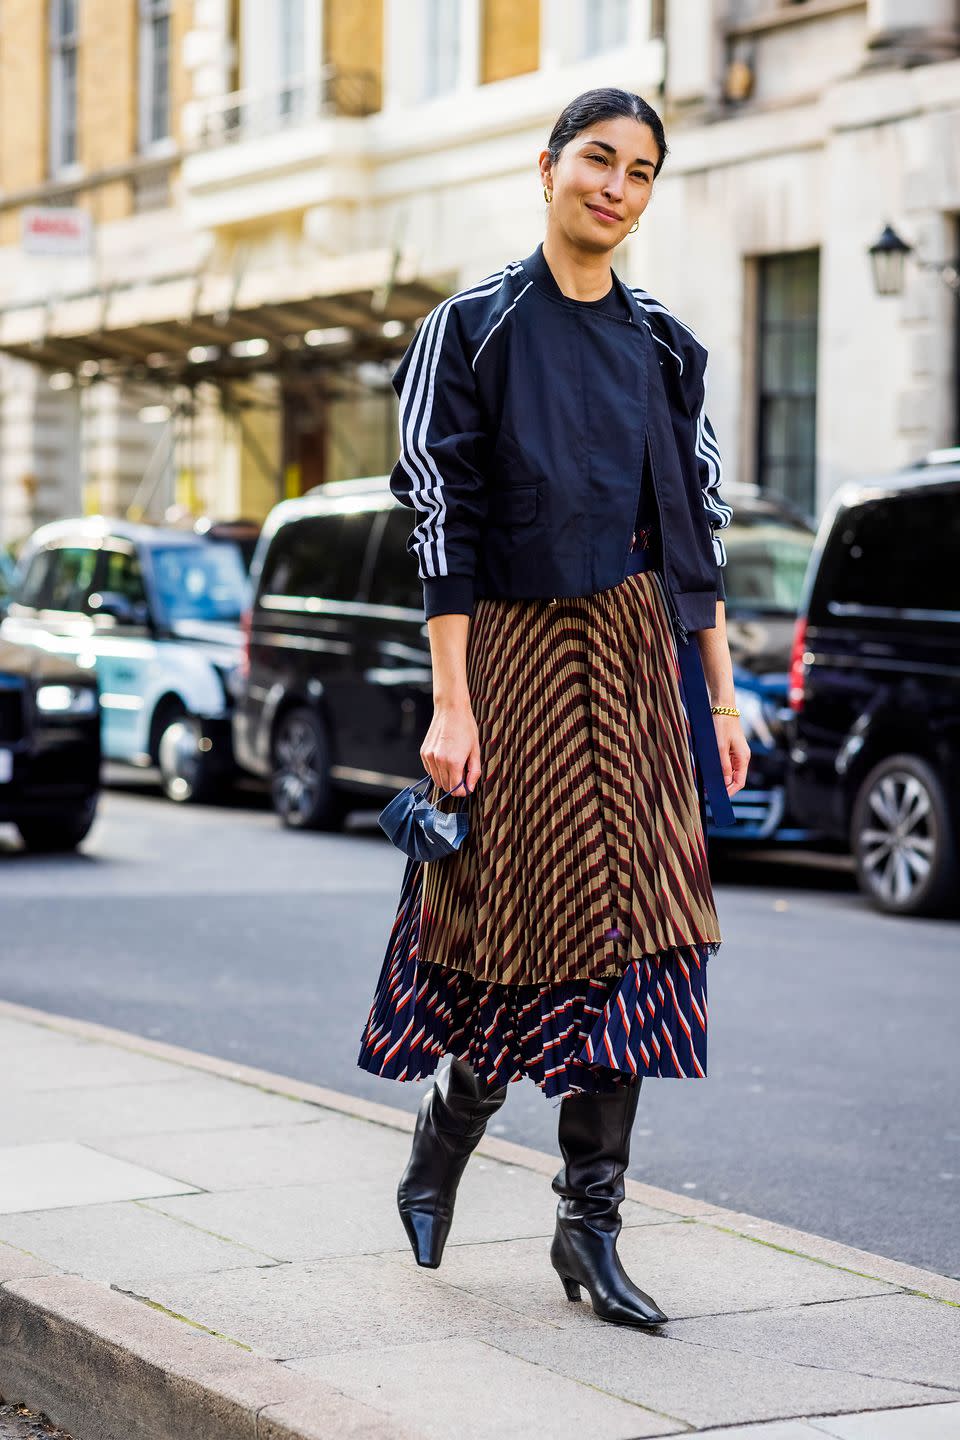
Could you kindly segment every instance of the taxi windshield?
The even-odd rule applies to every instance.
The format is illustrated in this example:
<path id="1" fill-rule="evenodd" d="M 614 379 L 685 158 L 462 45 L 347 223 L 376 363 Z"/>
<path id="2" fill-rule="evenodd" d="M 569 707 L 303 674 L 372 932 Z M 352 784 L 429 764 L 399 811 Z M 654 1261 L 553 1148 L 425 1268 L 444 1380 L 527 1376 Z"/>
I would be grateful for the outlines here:
<path id="1" fill-rule="evenodd" d="M 219 542 L 155 548 L 150 552 L 156 588 L 166 615 L 172 623 L 185 620 L 238 622 L 248 600 L 249 584 L 239 545 Z"/>

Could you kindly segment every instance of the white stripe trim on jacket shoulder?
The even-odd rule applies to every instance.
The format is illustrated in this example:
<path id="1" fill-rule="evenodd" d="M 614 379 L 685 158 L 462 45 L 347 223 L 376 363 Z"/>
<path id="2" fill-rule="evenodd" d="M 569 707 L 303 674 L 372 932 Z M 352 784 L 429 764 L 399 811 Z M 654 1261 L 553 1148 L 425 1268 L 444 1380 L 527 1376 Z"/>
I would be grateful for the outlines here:
<path id="1" fill-rule="evenodd" d="M 489 330 L 481 343 L 472 361 L 471 367 L 475 372 L 477 361 L 483 349 L 498 327 L 505 321 L 507 317 L 531 287 L 533 282 L 529 280 L 524 288 L 503 314 Z"/>
<path id="2" fill-rule="evenodd" d="M 708 366 L 705 362 L 703 376 L 704 397 L 696 422 L 695 452 L 707 481 L 700 480 L 704 507 L 710 519 L 714 554 L 719 565 L 723 566 L 726 562 L 725 548 L 716 531 L 729 525 L 732 517 L 732 509 L 720 496 L 719 492 L 723 477 L 722 460 L 719 446 L 706 412 L 706 383 Z M 632 286 L 631 291 L 643 309 L 651 313 L 662 313 L 688 332 L 706 354 L 707 348 L 696 332 L 660 302 L 655 302 L 650 293 Z M 683 361 L 664 341 L 659 341 L 676 357 L 682 375 Z"/>
<path id="3" fill-rule="evenodd" d="M 400 463 L 412 480 L 411 499 L 424 516 L 412 532 L 420 546 L 424 575 L 429 578 L 448 574 L 444 539 L 444 524 L 447 509 L 443 489 L 443 479 L 427 447 L 426 438 L 432 412 L 436 372 L 440 357 L 449 309 L 454 305 L 469 298 L 478 298 L 495 293 L 508 277 L 522 271 L 521 262 L 513 262 L 473 286 L 460 291 L 439 303 L 422 327 L 417 339 L 401 395 L 399 421 L 401 450 Z"/>

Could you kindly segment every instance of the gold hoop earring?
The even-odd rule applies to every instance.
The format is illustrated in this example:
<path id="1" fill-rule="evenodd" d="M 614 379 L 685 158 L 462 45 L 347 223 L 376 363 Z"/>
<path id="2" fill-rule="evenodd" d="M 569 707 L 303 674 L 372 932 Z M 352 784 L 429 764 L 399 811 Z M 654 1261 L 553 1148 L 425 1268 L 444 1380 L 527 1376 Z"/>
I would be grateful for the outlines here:
<path id="1" fill-rule="evenodd" d="M 543 189 L 544 198 L 547 203 L 550 203 L 552 199 L 552 192 L 548 193 L 545 185 Z"/>
<path id="2" fill-rule="evenodd" d="M 639 219 L 637 219 L 632 227 L 628 230 L 627 234 L 634 233 L 638 230 L 639 226 Z"/>

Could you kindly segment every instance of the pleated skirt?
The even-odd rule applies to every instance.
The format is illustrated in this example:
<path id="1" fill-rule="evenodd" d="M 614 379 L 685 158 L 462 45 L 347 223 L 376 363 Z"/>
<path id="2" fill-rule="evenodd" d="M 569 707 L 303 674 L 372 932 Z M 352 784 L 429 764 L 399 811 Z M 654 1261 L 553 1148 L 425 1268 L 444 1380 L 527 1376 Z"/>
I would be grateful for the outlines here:
<path id="1" fill-rule="evenodd" d="M 395 916 L 359 1049 L 358 1066 L 385 1077 L 409 1081 L 431 1074 L 447 1052 L 468 1061 L 490 1086 L 530 1077 L 549 1099 L 571 1091 L 604 1091 L 638 1077 L 704 1077 L 707 1072 L 707 961 L 722 943 L 706 857 L 705 814 L 662 579 L 648 569 L 592 596 L 528 601 L 478 600 L 468 633 L 467 680 L 480 740 L 481 777 L 469 798 L 470 832 L 455 855 L 427 863 L 407 860 Z M 440 808 L 464 804 L 451 796 Z"/>

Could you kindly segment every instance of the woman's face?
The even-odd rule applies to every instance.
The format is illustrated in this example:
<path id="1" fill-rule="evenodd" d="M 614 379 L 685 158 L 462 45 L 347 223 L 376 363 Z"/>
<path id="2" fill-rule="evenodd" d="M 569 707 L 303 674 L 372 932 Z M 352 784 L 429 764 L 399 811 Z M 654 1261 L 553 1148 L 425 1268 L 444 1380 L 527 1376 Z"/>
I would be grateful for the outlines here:
<path id="1" fill-rule="evenodd" d="M 548 150 L 540 154 L 541 177 L 547 192 L 553 192 L 548 214 L 548 225 L 558 226 L 570 242 L 581 248 L 599 251 L 611 250 L 621 241 L 646 208 L 652 194 L 654 170 L 659 160 L 659 150 L 650 126 L 631 117 L 619 116 L 591 124 L 566 143 L 556 163 L 551 166 Z"/>

